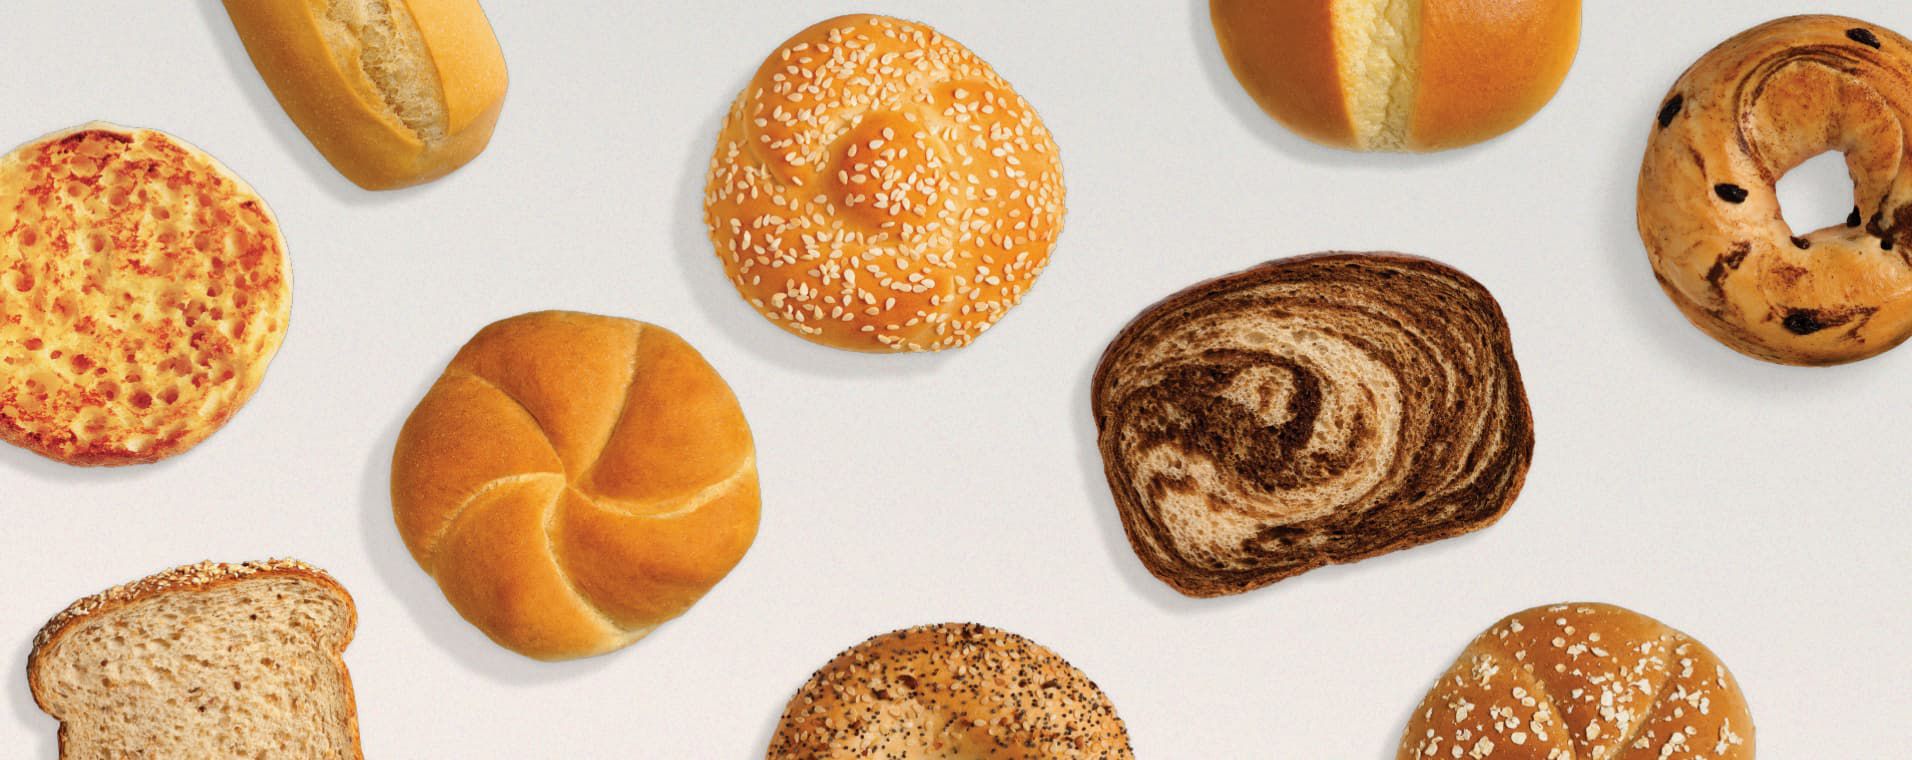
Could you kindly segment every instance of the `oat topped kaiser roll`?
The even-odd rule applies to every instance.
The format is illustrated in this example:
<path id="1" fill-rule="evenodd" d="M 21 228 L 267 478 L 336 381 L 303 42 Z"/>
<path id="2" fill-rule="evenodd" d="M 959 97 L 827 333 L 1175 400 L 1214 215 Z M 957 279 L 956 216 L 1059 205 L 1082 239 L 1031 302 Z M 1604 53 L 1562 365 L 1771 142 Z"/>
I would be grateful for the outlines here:
<path id="1" fill-rule="evenodd" d="M 156 461 L 189 450 L 222 426 L 253 395 L 280 344 L 291 310 L 285 240 L 271 211 L 247 184 L 209 155 L 163 132 L 95 122 L 37 139 L 0 158 L 0 439 L 69 464 L 121 465 Z"/>
<path id="2" fill-rule="evenodd" d="M 797 34 L 769 56 L 731 109 L 719 138 L 706 186 L 706 218 L 718 256 L 741 296 L 772 322 L 815 343 L 858 351 L 934 351 L 968 345 L 1018 303 L 1045 265 L 1063 226 L 1065 196 L 1058 150 L 1037 112 L 985 62 L 960 44 L 923 25 L 881 16 L 855 15 L 825 21 Z"/>
<path id="3" fill-rule="evenodd" d="M 1398 749 L 1398 760 L 1453 758 L 1507 760 L 1754 760 L 1755 728 L 1747 700 L 1723 661 L 1699 641 L 1642 614 L 1607 604 L 1572 603 L 1533 608 L 1506 617 L 1475 638 L 1429 691 L 1408 722 Z"/>

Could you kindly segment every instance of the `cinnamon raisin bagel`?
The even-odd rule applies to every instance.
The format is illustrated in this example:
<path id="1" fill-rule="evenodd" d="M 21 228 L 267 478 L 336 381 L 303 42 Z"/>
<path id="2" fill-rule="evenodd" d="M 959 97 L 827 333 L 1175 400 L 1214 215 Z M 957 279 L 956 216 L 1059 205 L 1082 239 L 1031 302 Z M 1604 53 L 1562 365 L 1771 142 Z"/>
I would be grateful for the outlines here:
<path id="1" fill-rule="evenodd" d="M 1638 225 L 1658 281 L 1693 324 L 1732 348 L 1763 360 L 1821 366 L 1877 356 L 1912 335 L 1912 42 L 1880 26 L 1851 18 L 1817 15 L 1781 19 L 1751 29 L 1714 48 L 1681 77 L 1664 101 L 1652 130 L 1639 182 Z M 1855 210 L 1846 224 L 1799 235 L 1783 219 L 1774 185 L 1782 175 L 1812 157 L 1831 150 L 1842 151 L 1855 183 Z"/>
<path id="2" fill-rule="evenodd" d="M 1700 642 L 1651 618 L 1612 605 L 1577 603 L 1530 609 L 1505 618 L 1476 638 L 1430 691 L 1407 725 L 1398 753 L 1399 760 L 1438 758 L 1489 758 L 1496 760 L 1553 760 L 1581 758 L 1620 760 L 1753 760 L 1755 756 L 1755 729 L 1745 697 L 1722 661 Z"/>
<path id="3" fill-rule="evenodd" d="M 286 246 L 273 213 L 253 189 L 211 156 L 166 133 L 96 122 L 43 137 L 0 157 L 0 439 L 70 465 L 124 465 L 156 461 L 191 449 L 226 423 L 258 388 L 288 326 L 291 299 Z"/>
<path id="4" fill-rule="evenodd" d="M 845 760 L 871 757 L 892 760 L 991 758 L 997 760 L 1133 760 L 1126 730 L 1107 697 L 1095 683 L 1052 651 L 1014 634 L 975 624 L 944 624 L 902 630 L 874 637 L 838 655 L 810 678 L 790 701 L 767 753 L 768 760 Z"/>
<path id="5" fill-rule="evenodd" d="M 1283 260 L 1193 286 L 1144 311 L 1108 347 L 1093 378 L 1092 402 L 1106 474 L 1131 545 L 1151 573 L 1186 595 L 1204 597 L 1240 593 L 1328 564 L 1350 562 L 1484 528 L 1505 513 L 1521 486 L 1533 451 L 1532 423 L 1506 323 L 1494 298 L 1476 281 L 1441 263 L 1399 255 L 1337 253 Z"/>
<path id="6" fill-rule="evenodd" d="M 709 170 L 705 216 L 718 257 L 741 296 L 772 323 L 816 343 L 843 349 L 875 352 L 944 350 L 969 344 L 1017 304 L 1044 267 L 1063 226 L 1065 196 L 1058 150 L 1038 113 L 979 56 L 925 25 L 872 14 L 826 20 L 794 36 L 768 57 L 728 114 Z"/>

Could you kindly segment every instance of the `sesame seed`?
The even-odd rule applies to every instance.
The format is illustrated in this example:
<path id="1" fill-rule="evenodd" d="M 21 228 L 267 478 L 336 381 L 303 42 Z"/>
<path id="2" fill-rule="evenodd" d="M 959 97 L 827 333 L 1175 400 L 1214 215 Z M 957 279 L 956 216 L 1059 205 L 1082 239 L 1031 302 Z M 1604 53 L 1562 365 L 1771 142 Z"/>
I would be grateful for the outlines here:
<path id="1" fill-rule="evenodd" d="M 959 44 L 922 25 L 878 16 L 849 17 L 800 34 L 771 56 L 765 72 L 735 103 L 714 156 L 706 196 L 707 217 L 720 259 L 746 300 L 762 301 L 762 291 L 812 290 L 842 303 L 885 304 L 881 313 L 855 312 L 814 333 L 819 342 L 849 348 L 925 351 L 965 346 L 1017 303 L 1041 271 L 1062 227 L 1065 194 L 1055 144 L 1033 109 L 983 61 Z M 784 300 L 759 311 L 787 329 L 810 318 L 800 304 Z M 998 271 L 986 266 L 995 249 L 1007 250 L 1022 266 Z M 894 264 L 861 266 L 871 277 L 859 279 L 843 275 L 864 259 Z M 791 267 L 797 262 L 831 262 L 827 267 Z M 966 108 L 978 98 L 991 105 L 983 109 Z"/>

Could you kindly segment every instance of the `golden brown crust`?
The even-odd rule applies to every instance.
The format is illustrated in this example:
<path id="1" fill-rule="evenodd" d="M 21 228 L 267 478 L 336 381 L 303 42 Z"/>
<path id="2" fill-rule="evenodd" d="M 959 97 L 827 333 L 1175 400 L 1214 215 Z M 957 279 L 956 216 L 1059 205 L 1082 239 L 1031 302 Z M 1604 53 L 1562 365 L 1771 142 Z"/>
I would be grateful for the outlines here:
<path id="1" fill-rule="evenodd" d="M 1797 16 L 1763 24 L 1722 43 L 1686 72 L 1667 95 L 1653 125 L 1639 181 L 1638 225 L 1656 275 L 1666 293 L 1695 325 L 1733 349 L 1767 361 L 1812 365 L 1845 363 L 1878 355 L 1912 337 L 1912 129 L 1912 42 L 1878 25 L 1838 16 Z M 1793 231 L 1782 217 L 1774 183 L 1803 161 L 1829 150 L 1842 150 L 1855 180 L 1855 212 L 1849 223 L 1803 234 Z"/>
<path id="2" fill-rule="evenodd" d="M 1489 292 L 1469 277 L 1438 262 L 1392 254 L 1334 253 L 1280 260 L 1190 287 L 1145 310 L 1108 346 L 1094 376 L 1091 402 L 1107 477 L 1132 547 L 1151 573 L 1186 595 L 1204 597 L 1241 593 L 1325 565 L 1351 562 L 1485 528 L 1505 513 L 1521 488 L 1533 449 L 1532 421 L 1504 316 Z"/>
<path id="3" fill-rule="evenodd" d="M 830 19 L 799 33 L 771 54 L 733 106 L 718 139 L 706 190 L 706 220 L 719 258 L 742 297 L 774 324 L 822 345 L 861 351 L 929 351 L 966 346 L 1013 307 L 1042 270 L 1062 229 L 1065 197 L 1058 150 L 1035 110 L 982 59 L 929 27 L 883 16 L 860 15 Z"/>
<path id="4" fill-rule="evenodd" d="M 1506 133 L 1526 122 L 1552 99 L 1566 77 L 1577 55 L 1581 22 L 1581 0 L 1432 0 L 1424 2 L 1417 55 L 1419 68 L 1408 131 L 1408 147 L 1418 151 L 1444 150 L 1481 142 Z"/>
<path id="5" fill-rule="evenodd" d="M 438 95 L 445 109 L 442 134 L 423 134 L 404 123 L 358 59 L 358 50 L 335 49 L 330 39 L 350 40 L 353 35 L 337 33 L 342 20 L 328 16 L 327 3 L 302 0 L 225 0 L 227 12 L 259 73 L 288 115 L 328 161 L 348 179 L 368 190 L 393 189 L 429 182 L 462 167 L 485 149 L 500 113 L 509 80 L 501 49 L 478 0 L 389 0 L 388 7 L 399 21 L 415 29 L 426 58 L 421 68 L 436 74 Z"/>
<path id="6" fill-rule="evenodd" d="M 1220 46 L 1237 79 L 1265 111 L 1299 134 L 1318 143 L 1346 149 L 1432 151 L 1461 147 L 1496 137 L 1524 123 L 1552 99 L 1570 69 L 1579 47 L 1580 0 L 1210 0 L 1211 16 Z"/>
<path id="7" fill-rule="evenodd" d="M 354 693 L 343 655 L 356 629 L 357 612 L 350 593 L 325 571 L 302 562 L 289 559 L 271 559 L 233 564 L 207 561 L 174 568 L 79 599 L 51 618 L 36 635 L 27 663 L 28 688 L 41 710 L 53 715 L 40 679 L 40 660 L 57 649 L 62 638 L 89 618 L 111 612 L 163 594 L 202 592 L 241 582 L 269 577 L 289 577 L 307 581 L 327 588 L 343 601 L 342 607 L 350 616 L 331 656 L 336 665 L 346 701 L 344 712 L 356 757 L 363 757 L 358 740 L 359 734 Z M 61 747 L 66 747 L 66 726 L 61 723 Z"/>
<path id="8" fill-rule="evenodd" d="M 1752 760 L 1755 756 L 1754 726 L 1745 698 L 1723 663 L 1701 643 L 1650 618 L 1614 606 L 1599 604 L 1565 604 L 1527 610 L 1505 618 L 1475 639 L 1429 693 L 1406 727 L 1398 755 L 1401 760 L 1490 757 L 1496 760 L 1557 760 L 1581 758 L 1620 760 Z"/>
<path id="9" fill-rule="evenodd" d="M 1125 727 L 1107 697 L 1095 683 L 1052 651 L 1014 634 L 975 624 L 947 624 L 912 628 L 874 637 L 840 654 L 821 669 L 791 698 L 767 753 L 768 760 L 827 760 L 856 758 L 902 760 L 923 757 L 986 757 L 1007 760 L 1133 760 Z"/>
<path id="10" fill-rule="evenodd" d="M 270 209 L 247 185 L 207 154 L 163 132 L 94 123 L 39 138 L 0 158 L 0 439 L 72 465 L 119 465 L 151 462 L 189 450 L 224 424 L 254 393 L 282 339 L 291 306 L 286 245 Z"/>
<path id="11" fill-rule="evenodd" d="M 1306 139 L 1334 147 L 1355 148 L 1358 140 L 1348 109 L 1335 44 L 1330 0 L 1210 0 L 1211 20 L 1221 51 L 1240 84 L 1264 111 Z"/>
<path id="12" fill-rule="evenodd" d="M 392 483 L 394 517 L 407 546 L 461 614 L 498 643 L 535 659 L 563 659 L 604 653 L 628 644 L 684 612 L 739 562 L 755 536 L 760 507 L 754 449 L 742 411 L 722 378 L 681 338 L 662 328 L 630 320 L 567 312 L 539 312 L 506 319 L 484 328 L 463 348 L 406 422 L 394 452 Z"/>

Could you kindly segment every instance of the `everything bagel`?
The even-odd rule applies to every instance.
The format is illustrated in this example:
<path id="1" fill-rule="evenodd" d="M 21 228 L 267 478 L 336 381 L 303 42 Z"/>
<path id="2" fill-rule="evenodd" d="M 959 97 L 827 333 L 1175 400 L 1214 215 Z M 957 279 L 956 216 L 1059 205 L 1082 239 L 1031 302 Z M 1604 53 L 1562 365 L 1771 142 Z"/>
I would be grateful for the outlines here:
<path id="1" fill-rule="evenodd" d="M 989 758 L 1001 760 L 1134 760 L 1125 727 L 1106 695 L 1094 682 L 1051 650 L 1015 634 L 976 624 L 946 624 L 912 628 L 876 636 L 840 654 L 813 675 L 790 701 L 766 755 L 769 760 L 847 760 L 851 758 Z"/>
<path id="2" fill-rule="evenodd" d="M 1750 29 L 1713 49 L 1680 78 L 1657 113 L 1639 181 L 1638 225 L 1659 283 L 1692 323 L 1732 348 L 1762 360 L 1820 366 L 1855 361 L 1877 355 L 1912 337 L 1912 131 L 1912 43 L 1888 29 L 1850 18 L 1821 15 L 1781 19 Z M 1775 189 L 1779 176 L 1829 149 L 1843 152 L 1855 184 L 1856 208 L 1845 224 L 1798 236 L 1783 219 Z"/>

